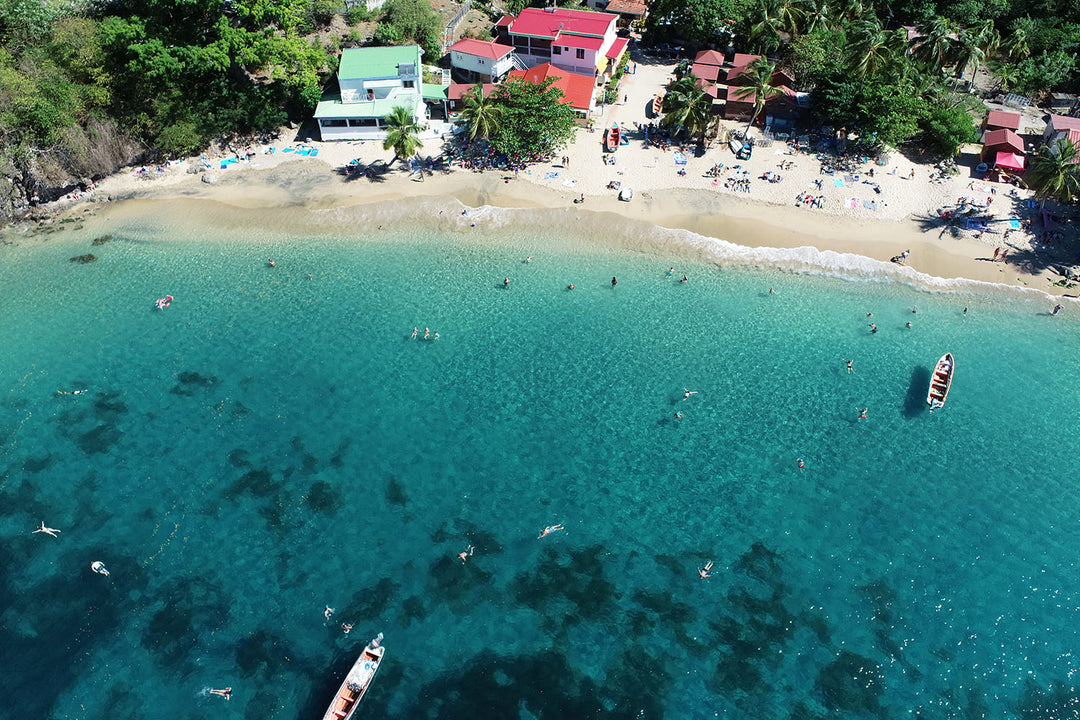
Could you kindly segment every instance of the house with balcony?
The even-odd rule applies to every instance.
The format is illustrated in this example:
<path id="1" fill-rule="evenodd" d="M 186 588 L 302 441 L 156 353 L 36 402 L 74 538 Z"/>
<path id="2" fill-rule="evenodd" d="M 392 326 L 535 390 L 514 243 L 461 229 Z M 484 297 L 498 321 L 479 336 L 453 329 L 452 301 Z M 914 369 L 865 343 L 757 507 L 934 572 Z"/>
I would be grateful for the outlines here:
<path id="1" fill-rule="evenodd" d="M 629 40 L 617 36 L 618 15 L 554 7 L 524 9 L 517 17 L 505 16 L 496 23 L 495 34 L 500 43 L 512 46 L 522 64 L 530 68 L 547 62 L 561 70 L 594 78 L 594 82 L 604 82 L 613 73 L 615 64 L 625 50 Z"/>
<path id="2" fill-rule="evenodd" d="M 380 139 L 386 136 L 385 117 L 396 107 L 405 107 L 419 124 L 425 124 L 427 113 L 422 82 L 421 50 L 418 45 L 392 47 L 351 48 L 343 50 L 338 71 L 338 93 L 326 93 L 319 103 L 314 116 L 318 124 L 322 140 Z"/>
<path id="3" fill-rule="evenodd" d="M 542 63 L 526 70 L 514 70 L 509 73 L 509 79 L 522 81 L 540 85 L 547 81 L 552 79 L 552 85 L 562 91 L 563 95 L 561 102 L 573 108 L 581 118 L 588 116 L 594 108 L 596 86 L 592 76 L 573 73 L 560 69 L 549 63 Z"/>
<path id="4" fill-rule="evenodd" d="M 514 47 L 491 41 L 484 41 L 466 38 L 458 41 L 449 47 L 450 62 L 453 75 L 459 82 L 472 83 L 478 82 L 487 83 L 499 82 L 514 66 Z"/>

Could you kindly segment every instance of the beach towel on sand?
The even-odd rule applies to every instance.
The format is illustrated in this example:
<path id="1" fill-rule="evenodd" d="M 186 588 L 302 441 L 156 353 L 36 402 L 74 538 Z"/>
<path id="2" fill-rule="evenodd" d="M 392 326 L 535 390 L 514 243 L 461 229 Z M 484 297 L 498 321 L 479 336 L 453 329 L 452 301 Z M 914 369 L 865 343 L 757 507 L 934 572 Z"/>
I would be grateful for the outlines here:
<path id="1" fill-rule="evenodd" d="M 858 202 L 857 198 L 852 197 L 847 200 L 847 206 L 852 209 L 856 209 L 858 206 Z"/>
<path id="2" fill-rule="evenodd" d="M 840 187 L 844 187 L 844 180 L 841 178 L 834 178 L 833 181 L 834 186 L 839 188 Z"/>
<path id="3" fill-rule="evenodd" d="M 877 202 L 872 200 L 868 200 L 863 202 L 863 207 L 868 210 L 877 211 Z"/>
<path id="4" fill-rule="evenodd" d="M 562 184 L 567 187 L 573 187 L 577 184 L 577 180 L 573 179 L 568 179 L 562 182 Z"/>
<path id="5" fill-rule="evenodd" d="M 319 148 L 313 148 L 310 152 L 309 157 L 313 157 L 317 156 L 319 152 Z"/>
<path id="6" fill-rule="evenodd" d="M 544 179 L 557 179 L 560 177 L 560 173 L 557 171 L 549 171 L 544 174 Z"/>
<path id="7" fill-rule="evenodd" d="M 687 165 L 687 160 L 686 156 L 678 152 L 674 152 L 674 161 L 676 165 Z"/>
<path id="8" fill-rule="evenodd" d="M 1010 227 L 1013 229 L 1020 229 L 1021 225 L 1020 220 L 1016 218 L 1010 218 L 1009 221 Z"/>

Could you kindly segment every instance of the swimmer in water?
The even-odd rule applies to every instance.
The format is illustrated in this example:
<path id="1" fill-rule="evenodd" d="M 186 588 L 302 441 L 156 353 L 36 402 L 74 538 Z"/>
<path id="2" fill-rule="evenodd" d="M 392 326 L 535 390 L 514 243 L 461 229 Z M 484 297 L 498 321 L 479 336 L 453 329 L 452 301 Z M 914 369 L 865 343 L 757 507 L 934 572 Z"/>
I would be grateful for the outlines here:
<path id="1" fill-rule="evenodd" d="M 560 531 L 564 529 L 564 526 L 561 524 L 557 524 L 553 526 L 548 526 L 543 529 L 539 534 L 537 539 L 540 539 L 554 532 Z"/>
<path id="2" fill-rule="evenodd" d="M 466 550 L 458 554 L 457 557 L 465 564 L 467 557 L 471 557 L 474 553 L 474 545 L 469 545 Z"/>
<path id="3" fill-rule="evenodd" d="M 268 265 L 271 267 L 276 267 L 276 262 L 272 259 L 268 259 Z"/>
<path id="4" fill-rule="evenodd" d="M 798 470 L 799 468 L 802 472 L 805 468 L 805 463 L 803 459 L 798 457 L 797 461 L 798 465 Z"/>
<path id="5" fill-rule="evenodd" d="M 418 334 L 418 328 L 414 326 L 411 337 L 412 339 L 416 339 Z"/>
<path id="6" fill-rule="evenodd" d="M 91 565 L 91 569 L 96 573 L 108 577 L 110 573 L 105 567 L 103 562 L 99 561 L 94 561 Z"/>
<path id="7" fill-rule="evenodd" d="M 430 336 L 430 330 L 429 328 L 425 328 L 425 332 L 424 339 L 428 340 Z"/>
<path id="8" fill-rule="evenodd" d="M 571 284 L 567 286 L 568 291 L 569 290 L 573 290 L 577 287 L 575 286 L 577 285 Z"/>
<path id="9" fill-rule="evenodd" d="M 438 332 L 434 330 L 433 335 L 433 340 L 438 341 L 440 337 Z"/>
<path id="10" fill-rule="evenodd" d="M 769 289 L 769 294 L 771 295 L 775 295 L 776 293 L 776 291 L 772 288 Z"/>
<path id="11" fill-rule="evenodd" d="M 684 415 L 681 411 L 677 411 L 674 416 L 677 419 L 683 419 Z"/>
<path id="12" fill-rule="evenodd" d="M 688 276 L 684 274 L 684 275 L 680 281 L 682 283 L 687 283 L 688 281 Z"/>
<path id="13" fill-rule="evenodd" d="M 913 324 L 909 321 L 905 323 L 907 328 L 912 328 L 913 326 Z"/>
<path id="14" fill-rule="evenodd" d="M 703 567 L 698 569 L 699 577 L 705 579 L 711 577 L 711 570 L 714 564 L 712 561 L 708 561 Z"/>
<path id="15" fill-rule="evenodd" d="M 611 282 L 611 286 L 614 288 L 617 284 L 617 280 L 616 277 L 613 277 Z"/>
<path id="16" fill-rule="evenodd" d="M 857 408 L 859 412 L 859 419 L 867 419 L 867 415 L 868 407 L 860 410 Z"/>
<path id="17" fill-rule="evenodd" d="M 532 257 L 531 255 L 526 257 L 525 262 L 526 264 L 531 263 Z"/>
<path id="18" fill-rule="evenodd" d="M 672 267 L 667 271 L 667 275 L 669 276 L 673 276 L 674 274 L 674 268 Z"/>
<path id="19" fill-rule="evenodd" d="M 846 364 L 848 374 L 854 374 L 853 364 L 853 360 L 843 360 Z"/>
<path id="20" fill-rule="evenodd" d="M 868 324 L 871 330 L 871 333 L 875 333 L 879 330 L 878 329 L 874 323 L 870 323 Z"/>
<path id="21" fill-rule="evenodd" d="M 343 623 L 341 627 L 344 634 L 349 634 L 353 628 L 353 624 Z"/>
<path id="22" fill-rule="evenodd" d="M 508 288 L 509 286 L 510 281 L 509 281 L 508 277 L 504 277 L 504 279 L 503 284 L 504 288 Z"/>
<path id="23" fill-rule="evenodd" d="M 38 529 L 34 530 L 32 534 L 39 533 L 43 533 L 49 535 L 53 537 L 58 537 L 58 535 L 61 531 L 57 529 L 46 527 L 45 523 L 42 521 L 40 526 Z"/>
<path id="24" fill-rule="evenodd" d="M 689 399 L 690 395 L 694 394 L 698 394 L 698 391 L 689 391 L 688 389 L 684 388 L 684 395 L 683 400 L 685 401 Z"/>
<path id="25" fill-rule="evenodd" d="M 327 621 L 331 618 L 334 612 L 334 609 L 328 606 L 325 606 L 324 613 L 324 617 Z"/>
<path id="26" fill-rule="evenodd" d="M 224 689 L 210 689 L 208 692 L 211 694 L 223 697 L 227 700 L 229 700 L 232 692 L 232 687 L 228 687 Z"/>

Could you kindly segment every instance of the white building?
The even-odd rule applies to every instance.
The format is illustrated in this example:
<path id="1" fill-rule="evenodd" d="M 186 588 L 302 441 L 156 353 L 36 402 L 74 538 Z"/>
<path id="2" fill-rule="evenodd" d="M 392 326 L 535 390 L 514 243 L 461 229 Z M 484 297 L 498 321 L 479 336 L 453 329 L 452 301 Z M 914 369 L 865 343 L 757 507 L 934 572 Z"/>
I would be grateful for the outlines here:
<path id="1" fill-rule="evenodd" d="M 457 80 L 464 82 L 499 82 L 514 66 L 514 47 L 491 41 L 484 41 L 472 39 L 462 39 L 449 47 L 451 67 Z"/>

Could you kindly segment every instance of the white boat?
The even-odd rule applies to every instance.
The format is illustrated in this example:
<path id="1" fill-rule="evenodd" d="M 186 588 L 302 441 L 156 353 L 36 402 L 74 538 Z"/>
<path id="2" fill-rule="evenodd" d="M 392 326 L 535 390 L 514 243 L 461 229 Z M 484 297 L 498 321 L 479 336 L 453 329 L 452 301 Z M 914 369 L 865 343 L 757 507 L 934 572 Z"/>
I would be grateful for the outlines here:
<path id="1" fill-rule="evenodd" d="M 376 673 L 383 657 L 385 649 L 380 645 L 384 635 L 380 634 L 370 641 L 353 665 L 336 694 L 335 698 L 326 711 L 323 720 L 349 720 L 362 700 Z"/>
<path id="2" fill-rule="evenodd" d="M 946 353 L 938 361 L 932 374 L 928 391 L 927 402 L 931 410 L 943 407 L 947 398 L 951 384 L 954 371 L 954 360 L 951 353 Z"/>

